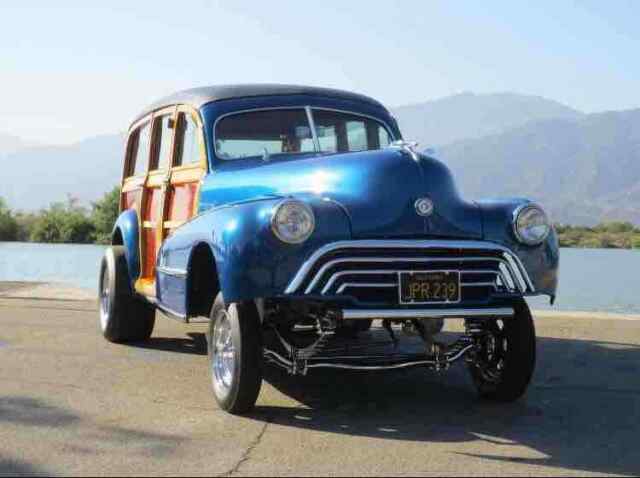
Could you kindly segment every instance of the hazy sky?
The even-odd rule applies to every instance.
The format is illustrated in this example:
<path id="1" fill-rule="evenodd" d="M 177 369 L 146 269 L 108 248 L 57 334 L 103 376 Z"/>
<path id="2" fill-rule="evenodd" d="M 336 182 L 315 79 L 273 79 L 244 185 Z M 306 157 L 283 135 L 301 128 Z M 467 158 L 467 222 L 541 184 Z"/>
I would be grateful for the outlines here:
<path id="1" fill-rule="evenodd" d="M 595 0 L 518 2 L 514 1 L 392 1 L 318 0 L 306 1 L 120 0 L 88 1 L 57 1 L 2 0 L 0 11 L 0 131 L 43 143 L 68 143 L 90 136 L 124 130 L 138 109 L 162 95 L 180 89 L 209 84 L 241 82 L 281 82 L 311 84 L 355 90 L 376 97 L 389 106 L 418 102 L 466 91 L 478 93 L 508 91 L 546 96 L 587 112 L 640 107 L 640 1 Z"/>

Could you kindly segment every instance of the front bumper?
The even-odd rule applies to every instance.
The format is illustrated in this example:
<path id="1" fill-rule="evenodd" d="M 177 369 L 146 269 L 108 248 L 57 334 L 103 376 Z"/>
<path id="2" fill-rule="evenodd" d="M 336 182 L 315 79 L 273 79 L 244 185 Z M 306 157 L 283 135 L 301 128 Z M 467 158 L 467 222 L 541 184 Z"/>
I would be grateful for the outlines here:
<path id="1" fill-rule="evenodd" d="M 513 307 L 484 307 L 482 308 L 461 308 L 439 309 L 343 309 L 341 312 L 341 317 L 347 320 L 362 319 L 394 319 L 398 320 L 417 319 L 440 319 L 463 318 L 467 319 L 472 318 L 478 319 L 487 318 L 510 318 L 514 316 L 514 311 Z"/>

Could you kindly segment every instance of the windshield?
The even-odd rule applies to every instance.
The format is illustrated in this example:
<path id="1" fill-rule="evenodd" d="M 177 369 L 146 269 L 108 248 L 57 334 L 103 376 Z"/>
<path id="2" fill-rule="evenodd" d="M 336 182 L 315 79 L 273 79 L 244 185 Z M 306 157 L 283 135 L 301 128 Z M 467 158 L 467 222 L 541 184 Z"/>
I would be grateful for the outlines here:
<path id="1" fill-rule="evenodd" d="M 386 128 L 376 120 L 356 114 L 329 110 L 311 109 L 317 141 L 314 141 L 314 134 L 306 111 L 303 107 L 293 109 L 281 109 L 261 110 L 238 113 L 223 117 L 217 123 L 215 129 L 215 144 L 217 157 L 228 160 L 256 157 L 266 157 L 279 154 L 294 154 L 320 152 L 327 153 L 350 152 L 385 148 L 393 139 Z"/>
<path id="2" fill-rule="evenodd" d="M 305 109 L 277 110 L 256 111 L 236 114 L 224 118 L 217 123 L 215 135 L 217 155 L 223 159 L 237 159 L 275 154 L 315 152 L 313 137 Z"/>

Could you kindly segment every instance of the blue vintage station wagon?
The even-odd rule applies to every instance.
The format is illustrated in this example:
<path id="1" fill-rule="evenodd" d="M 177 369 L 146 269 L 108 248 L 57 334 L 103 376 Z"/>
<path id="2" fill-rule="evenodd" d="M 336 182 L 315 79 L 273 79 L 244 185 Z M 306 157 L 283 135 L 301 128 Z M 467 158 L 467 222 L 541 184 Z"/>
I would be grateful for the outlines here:
<path id="1" fill-rule="evenodd" d="M 542 207 L 524 199 L 466 201 L 460 196 L 448 167 L 403 139 L 397 123 L 383 105 L 367 96 L 331 89 L 282 85 L 230 85 L 191 89 L 163 99 L 142 112 L 129 129 L 123 172 L 120 214 L 100 270 L 100 324 L 104 337 L 114 343 L 147 340 L 153 332 L 156 309 L 176 319 L 208 318 L 209 369 L 214 395 L 221 408 L 236 414 L 252 409 L 261 388 L 263 365 L 272 364 L 295 374 L 306 374 L 317 368 L 384 370 L 421 366 L 442 371 L 461 358 L 466 362 L 481 397 L 502 401 L 515 400 L 524 393 L 535 368 L 535 328 L 524 297 L 542 294 L 555 298 L 559 257 L 556 235 Z M 456 340 L 442 341 L 443 319 L 462 319 L 465 331 Z"/>

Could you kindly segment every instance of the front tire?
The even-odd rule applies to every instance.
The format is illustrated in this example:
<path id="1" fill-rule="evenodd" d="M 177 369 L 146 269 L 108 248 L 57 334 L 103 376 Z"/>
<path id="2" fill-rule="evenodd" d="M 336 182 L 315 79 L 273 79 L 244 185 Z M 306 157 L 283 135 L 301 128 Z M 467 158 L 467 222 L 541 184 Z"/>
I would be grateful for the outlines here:
<path id="1" fill-rule="evenodd" d="M 100 309 L 100 327 L 104 337 L 111 342 L 118 343 L 141 341 L 149 339 L 152 333 L 155 322 L 155 310 L 151 305 L 144 302 L 133 294 L 126 260 L 124 246 L 112 246 L 107 248 L 101 264 L 99 289 Z"/>
<path id="2" fill-rule="evenodd" d="M 481 343 L 480 351 L 475 359 L 469 366 L 472 377 L 480 396 L 485 399 L 502 402 L 509 402 L 517 400 L 525 393 L 530 382 L 535 368 L 536 354 L 536 347 L 535 326 L 528 306 L 522 298 L 513 304 L 515 313 L 513 318 L 502 321 L 495 320 L 486 322 L 484 333 L 480 339 Z"/>
<path id="3" fill-rule="evenodd" d="M 211 311 L 208 338 L 209 369 L 215 398 L 221 409 L 233 414 L 243 414 L 253 409 L 261 388 L 263 356 L 262 345 L 262 329 L 256 306 L 251 303 L 232 303 L 227 306 L 219 292 Z"/>

